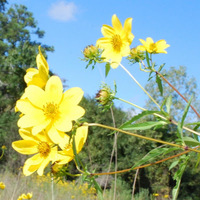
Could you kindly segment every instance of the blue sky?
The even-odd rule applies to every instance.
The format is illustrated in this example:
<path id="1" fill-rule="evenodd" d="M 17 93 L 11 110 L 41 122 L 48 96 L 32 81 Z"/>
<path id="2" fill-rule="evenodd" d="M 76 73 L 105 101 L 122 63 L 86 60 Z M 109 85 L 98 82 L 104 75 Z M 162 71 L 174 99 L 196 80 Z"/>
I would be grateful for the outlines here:
<path id="1" fill-rule="evenodd" d="M 56 0 L 9 0 L 10 4 L 16 3 L 26 5 L 29 11 L 33 12 L 33 16 L 37 21 L 40 28 L 46 32 L 45 37 L 39 41 L 45 44 L 52 45 L 56 48 L 54 53 L 48 53 L 48 61 L 50 68 L 54 73 L 67 80 L 66 84 L 70 87 L 81 87 L 86 95 L 94 97 L 100 86 L 103 80 L 112 87 L 115 79 L 118 90 L 117 96 L 132 102 L 143 107 L 147 98 L 139 88 L 127 75 L 120 67 L 111 71 L 106 79 L 104 73 L 105 69 L 103 64 L 99 65 L 92 71 L 91 68 L 85 69 L 86 64 L 79 59 L 82 58 L 81 51 L 88 45 L 95 44 L 97 39 L 102 37 L 101 30 L 101 25 L 106 24 L 111 25 L 111 18 L 113 14 L 117 15 L 122 23 L 129 17 L 133 17 L 132 32 L 135 36 L 131 48 L 140 44 L 139 39 L 146 39 L 146 37 L 151 37 L 156 41 L 164 38 L 170 46 L 167 50 L 168 54 L 160 54 L 154 56 L 154 60 L 158 64 L 166 63 L 165 68 L 172 66 L 177 67 L 180 65 L 186 66 L 188 74 L 196 78 L 199 85 L 200 83 L 200 64 L 198 59 L 200 56 L 200 16 L 199 12 L 200 8 L 200 1 L 198 0 L 110 0 L 95 0 L 78 0 L 74 1 Z M 140 71 L 138 65 L 129 65 L 125 58 L 122 62 L 134 76 L 144 87 L 147 82 L 148 75 Z M 120 101 L 115 104 L 125 109 L 130 107 Z"/>

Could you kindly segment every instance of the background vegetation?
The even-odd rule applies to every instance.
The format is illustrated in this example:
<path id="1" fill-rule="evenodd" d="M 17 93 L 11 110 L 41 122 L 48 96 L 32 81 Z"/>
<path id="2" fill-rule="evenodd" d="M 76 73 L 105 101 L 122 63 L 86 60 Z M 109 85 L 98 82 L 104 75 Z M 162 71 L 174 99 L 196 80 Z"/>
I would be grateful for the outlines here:
<path id="1" fill-rule="evenodd" d="M 5 180 L 7 176 L 11 181 L 13 177 L 17 178 L 19 173 L 19 169 L 23 164 L 26 157 L 19 154 L 12 149 L 11 144 L 14 141 L 19 139 L 18 129 L 16 123 L 19 115 L 14 110 L 16 100 L 20 97 L 26 85 L 23 80 L 26 69 L 30 67 L 36 67 L 35 59 L 38 52 L 38 45 L 41 45 L 46 52 L 54 50 L 52 46 L 43 44 L 31 39 L 33 34 L 37 38 L 43 38 L 45 34 L 37 25 L 32 13 L 29 12 L 25 6 L 19 5 L 9 8 L 4 0 L 0 0 L 0 146 L 5 145 L 7 148 L 3 157 L 0 161 L 0 181 Z M 151 199 L 153 193 L 159 193 L 158 199 L 163 199 L 165 195 L 170 195 L 171 190 L 175 184 L 172 178 L 174 171 L 169 171 L 169 166 L 172 161 L 168 161 L 161 164 L 153 166 L 140 170 L 137 176 L 135 195 L 135 199 Z M 80 155 L 81 159 L 87 166 L 90 171 L 104 172 L 108 170 L 111 155 L 113 147 L 114 136 L 110 131 L 97 127 L 92 127 L 89 131 L 89 136 L 83 150 Z M 152 149 L 161 145 L 125 135 L 118 134 L 117 151 L 118 169 L 124 169 L 132 166 Z M 187 97 L 194 95 L 194 105 L 199 111 L 200 109 L 197 97 L 199 96 L 198 90 L 195 79 L 187 76 L 186 68 L 181 66 L 177 69 L 172 67 L 164 72 L 167 76 L 168 80 L 174 85 Z M 182 200 L 199 200 L 200 188 L 197 183 L 200 183 L 200 171 L 199 166 L 195 167 L 196 161 L 194 156 L 183 176 L 179 198 Z M 84 97 L 81 103 L 86 110 L 85 118 L 89 122 L 95 122 L 107 125 L 113 125 L 113 121 L 111 111 L 102 112 L 99 108 L 94 98 L 88 97 Z M 135 171 L 129 172 L 118 175 L 118 190 L 117 199 L 121 199 L 124 194 L 123 199 L 131 199 L 131 195 L 132 187 L 135 176 Z M 176 127 L 170 125 L 154 130 L 138 132 L 143 135 L 168 141 L 173 141 L 176 131 Z M 164 97 L 172 93 L 173 101 L 173 105 L 172 116 L 181 116 L 182 109 L 186 104 L 164 84 Z M 132 112 L 128 113 L 114 106 L 113 110 L 116 126 L 118 127 L 131 117 Z M 146 86 L 146 88 L 158 102 L 163 102 L 160 98 L 158 90 L 151 79 Z M 107 187 L 111 189 L 107 191 L 105 195 L 107 199 L 112 199 L 112 187 L 114 178 L 110 175 Z M 104 176 L 98 179 L 103 188 L 106 182 L 106 177 Z M 156 109 L 148 100 L 145 107 L 154 110 Z M 69 170 L 73 172 L 75 169 L 74 163 L 69 163 Z M 115 171 L 114 164 L 115 156 L 111 163 L 111 171 Z M 191 113 L 187 119 L 188 123 L 194 117 Z M 145 118 L 144 120 L 153 120 L 153 118 Z M 72 177 L 66 177 L 67 180 L 72 180 Z M 14 187 L 14 185 L 9 185 L 6 187 Z M 63 197 L 57 197 L 57 199 L 63 199 Z M 3 174 L 6 170 L 6 174 Z"/>

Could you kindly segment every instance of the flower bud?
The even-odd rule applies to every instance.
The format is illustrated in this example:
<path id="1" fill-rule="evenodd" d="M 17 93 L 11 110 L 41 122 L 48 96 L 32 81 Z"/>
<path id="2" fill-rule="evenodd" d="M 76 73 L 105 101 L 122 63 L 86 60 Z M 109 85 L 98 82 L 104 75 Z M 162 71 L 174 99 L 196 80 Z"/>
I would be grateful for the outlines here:
<path id="1" fill-rule="evenodd" d="M 127 58 L 128 60 L 134 64 L 134 63 L 139 62 L 140 62 L 140 61 L 145 59 L 145 56 L 144 51 L 139 50 L 137 47 L 135 47 L 130 50 L 130 54 Z"/>
<path id="2" fill-rule="evenodd" d="M 97 47 L 93 45 L 89 45 L 86 47 L 85 48 L 83 52 L 85 58 L 88 59 L 93 59 L 91 58 L 96 57 L 97 54 L 98 56 L 99 51 Z"/>

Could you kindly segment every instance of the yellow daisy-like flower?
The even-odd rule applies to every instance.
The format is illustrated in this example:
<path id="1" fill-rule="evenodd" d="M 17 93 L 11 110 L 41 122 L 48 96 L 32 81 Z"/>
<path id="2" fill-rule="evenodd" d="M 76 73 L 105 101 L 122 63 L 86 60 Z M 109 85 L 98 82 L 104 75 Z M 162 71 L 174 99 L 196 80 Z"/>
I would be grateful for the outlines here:
<path id="1" fill-rule="evenodd" d="M 130 53 L 130 44 L 131 44 L 134 37 L 135 36 L 131 33 L 132 25 L 132 18 L 128 18 L 125 20 L 124 27 L 122 27 L 122 25 L 115 13 L 112 17 L 112 23 L 113 27 L 112 27 L 108 25 L 103 25 L 101 31 L 105 38 L 101 38 L 97 40 L 96 44 L 99 48 L 104 50 L 101 57 L 105 57 L 105 61 L 110 61 L 111 63 L 111 67 L 113 68 L 117 68 L 122 59 L 122 57 L 128 56 Z"/>
<path id="2" fill-rule="evenodd" d="M 48 64 L 46 60 L 42 54 L 41 52 L 40 45 L 39 48 L 39 53 L 36 58 L 37 68 L 39 69 L 31 68 L 27 69 L 26 74 L 24 77 L 24 79 L 27 84 L 27 86 L 32 85 L 36 85 L 42 88 L 44 88 L 49 77 L 49 68 Z"/>
<path id="3" fill-rule="evenodd" d="M 57 163 L 58 165 L 62 165 L 67 163 L 71 161 L 74 157 L 73 146 L 73 142 L 68 135 L 60 144 L 60 148 L 61 146 L 62 151 L 58 151 L 57 159 Z M 84 145 L 87 138 L 88 132 L 88 126 L 82 126 L 78 128 L 77 128 L 75 136 L 75 140 L 76 152 L 77 154 L 82 150 L 83 146 Z"/>
<path id="4" fill-rule="evenodd" d="M 27 193 L 27 195 L 23 193 L 23 194 L 19 196 L 17 200 L 30 199 L 32 198 L 32 193 Z"/>
<path id="5" fill-rule="evenodd" d="M 83 92 L 81 88 L 76 87 L 70 89 L 63 93 L 63 88 L 61 80 L 58 76 L 52 76 L 48 80 L 44 90 L 37 86 L 31 85 L 26 88 L 25 92 L 27 99 L 22 99 L 18 100 L 16 105 L 19 111 L 23 114 L 20 118 L 17 125 L 21 128 L 32 128 L 32 132 L 34 136 L 44 129 L 48 130 L 47 131 L 49 136 L 54 143 L 58 144 L 64 137 L 63 132 L 69 132 L 72 128 L 72 121 L 76 120 L 84 115 L 85 111 L 82 107 L 78 106 L 78 102 L 79 103 L 83 96 Z"/>
<path id="6" fill-rule="evenodd" d="M 3 189 L 1 190 L 5 189 L 5 184 L 2 182 L 0 182 L 0 189 Z"/>
<path id="7" fill-rule="evenodd" d="M 147 40 L 146 41 L 142 39 L 139 39 L 140 41 L 143 45 L 139 45 L 137 48 L 137 49 L 142 51 L 146 51 L 153 54 L 160 53 L 167 53 L 167 51 L 165 49 L 169 47 L 170 45 L 165 42 L 167 41 L 163 40 L 164 39 L 158 41 L 154 43 L 153 39 L 149 37 L 145 39 Z"/>
<path id="8" fill-rule="evenodd" d="M 30 130 L 31 129 L 20 129 L 19 132 L 20 136 L 24 139 L 23 140 L 15 141 L 12 143 L 12 147 L 18 152 L 22 154 L 29 155 L 36 154 L 29 158 L 27 159 L 23 167 L 23 171 L 24 175 L 28 176 L 37 171 L 37 172 L 41 177 L 43 174 L 44 170 L 48 164 L 52 161 L 53 163 L 56 158 L 57 152 L 57 146 L 53 147 L 53 143 L 49 138 L 45 132 L 45 131 L 38 133 L 37 136 L 33 136 Z"/>

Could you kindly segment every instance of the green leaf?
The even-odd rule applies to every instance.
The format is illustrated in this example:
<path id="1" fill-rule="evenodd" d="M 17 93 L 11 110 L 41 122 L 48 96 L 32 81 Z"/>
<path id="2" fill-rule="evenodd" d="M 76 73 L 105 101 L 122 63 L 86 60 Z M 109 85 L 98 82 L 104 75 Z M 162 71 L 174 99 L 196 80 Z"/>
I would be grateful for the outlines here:
<path id="1" fill-rule="evenodd" d="M 172 191 L 172 194 L 173 200 L 176 200 L 177 199 L 180 187 L 181 179 L 187 165 L 189 158 L 190 157 L 185 157 L 184 161 L 182 162 L 184 163 L 181 163 L 179 168 L 177 172 L 175 173 L 173 178 L 174 178 L 175 181 L 176 179 L 176 184 Z"/>
<path id="2" fill-rule="evenodd" d="M 158 70 L 158 72 L 160 72 L 164 66 L 166 64 L 164 63 L 161 65 L 160 66 Z"/>
<path id="3" fill-rule="evenodd" d="M 166 105 L 167 113 L 170 114 L 171 107 L 172 103 L 172 96 L 170 95 L 171 96 L 167 97 L 166 101 Z"/>
<path id="4" fill-rule="evenodd" d="M 176 166 L 178 165 L 179 161 L 180 160 L 176 160 L 170 165 L 169 170 L 170 170 Z"/>
<path id="5" fill-rule="evenodd" d="M 108 63 L 106 63 L 105 68 L 105 76 L 107 77 L 108 74 L 110 70 L 110 64 Z"/>
<path id="6" fill-rule="evenodd" d="M 150 121 L 146 122 L 134 124 L 127 125 L 127 126 L 122 129 L 124 130 L 145 130 L 150 129 L 154 127 L 162 125 L 166 125 L 168 123 L 165 121 Z"/>
<path id="7" fill-rule="evenodd" d="M 161 96 L 163 96 L 163 90 L 161 78 L 160 79 L 159 75 L 156 74 L 156 82 L 158 86 Z"/>
<path id="8" fill-rule="evenodd" d="M 200 142 L 190 137 L 183 137 L 182 139 L 178 139 L 175 141 L 180 142 L 183 140 L 187 146 L 196 146 L 200 145 Z"/>
<path id="9" fill-rule="evenodd" d="M 146 110 L 148 111 L 142 111 L 144 112 L 140 113 L 132 118 L 128 121 L 126 122 L 121 126 L 120 125 L 120 129 L 122 129 L 133 123 L 135 121 L 142 118 L 142 117 L 154 114 L 155 113 L 159 114 L 160 113 L 162 112 L 158 111 L 150 111 Z"/>
<path id="10" fill-rule="evenodd" d="M 181 129 L 183 127 L 184 121 L 189 110 L 191 103 L 193 97 L 191 97 L 189 101 L 188 102 L 188 103 L 185 108 L 181 121 Z"/>
<path id="11" fill-rule="evenodd" d="M 149 60 L 149 55 L 147 51 L 146 52 L 146 60 L 149 68 L 151 68 Z"/>
<path id="12" fill-rule="evenodd" d="M 130 169 L 132 169 L 136 167 L 140 166 L 151 160 L 152 161 L 154 159 L 167 151 L 168 151 L 168 148 L 157 148 L 152 150 L 147 154 L 139 161 Z"/>

